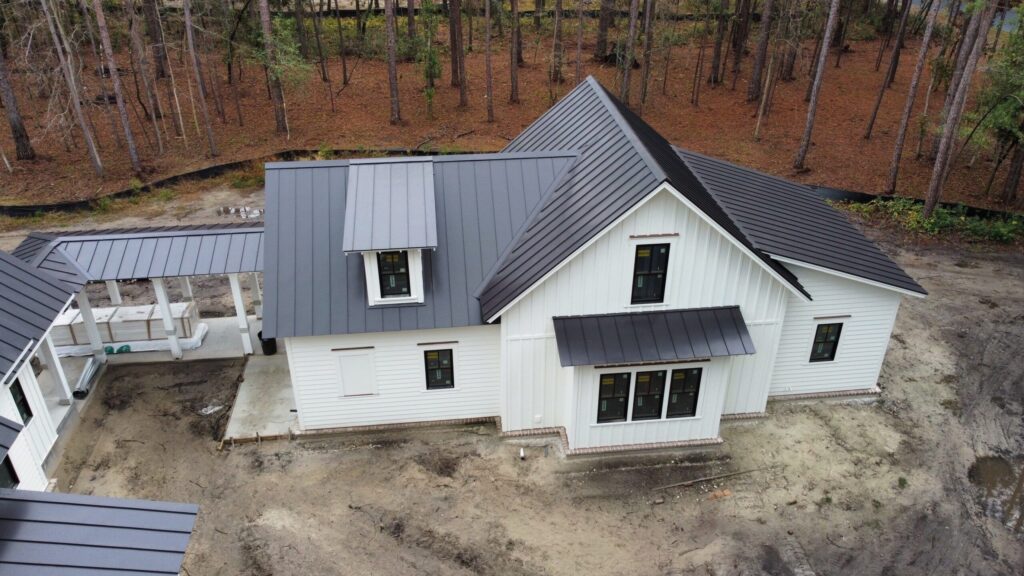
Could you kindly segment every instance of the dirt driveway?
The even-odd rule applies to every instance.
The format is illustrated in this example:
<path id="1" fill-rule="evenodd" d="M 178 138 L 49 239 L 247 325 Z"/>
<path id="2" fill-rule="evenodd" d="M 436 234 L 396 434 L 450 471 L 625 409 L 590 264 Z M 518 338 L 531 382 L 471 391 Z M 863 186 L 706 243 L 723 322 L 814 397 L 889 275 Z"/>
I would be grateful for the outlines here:
<path id="1" fill-rule="evenodd" d="M 518 459 L 520 444 L 500 439 L 491 427 L 424 429 L 217 449 L 217 439 L 243 369 L 242 361 L 109 368 L 57 472 L 62 491 L 198 502 L 202 508 L 185 566 L 189 575 L 550 574 L 1019 574 L 1024 562 L 1024 538 L 1013 530 L 1021 509 L 1005 510 L 1024 458 L 1024 256 L 955 253 L 942 249 L 923 249 L 896 257 L 932 294 L 927 300 L 908 299 L 903 305 L 881 378 L 883 396 L 877 404 L 772 403 L 768 419 L 724 427 L 725 447 L 710 455 L 678 453 L 635 458 L 563 460 L 554 446 L 527 443 L 525 460 Z M 724 472 L 758 470 L 701 486 L 655 491 L 658 486 Z"/>

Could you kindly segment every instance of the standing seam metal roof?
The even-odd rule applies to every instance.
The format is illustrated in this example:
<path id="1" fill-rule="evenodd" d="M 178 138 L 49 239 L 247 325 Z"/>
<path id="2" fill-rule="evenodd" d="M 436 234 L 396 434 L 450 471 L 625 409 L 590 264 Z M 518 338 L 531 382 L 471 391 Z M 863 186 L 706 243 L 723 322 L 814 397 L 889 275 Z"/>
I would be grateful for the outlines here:
<path id="1" fill-rule="evenodd" d="M 75 576 L 178 575 L 198 511 L 196 505 L 17 490 L 0 490 L 0 574 L 7 576 Z"/>
<path id="2" fill-rule="evenodd" d="M 8 373 L 30 344 L 39 340 L 71 299 L 73 292 L 57 279 L 42 271 L 36 270 L 10 254 L 0 251 L 0 377 Z"/>
<path id="3" fill-rule="evenodd" d="M 343 251 L 348 252 L 437 248 L 437 221 L 435 201 L 433 163 L 430 157 L 418 157 L 409 159 L 350 161 L 348 170 Z"/>
<path id="4" fill-rule="evenodd" d="M 0 459 L 4 458 L 20 432 L 23 428 L 22 424 L 8 419 L 4 417 L 0 416 Z"/>

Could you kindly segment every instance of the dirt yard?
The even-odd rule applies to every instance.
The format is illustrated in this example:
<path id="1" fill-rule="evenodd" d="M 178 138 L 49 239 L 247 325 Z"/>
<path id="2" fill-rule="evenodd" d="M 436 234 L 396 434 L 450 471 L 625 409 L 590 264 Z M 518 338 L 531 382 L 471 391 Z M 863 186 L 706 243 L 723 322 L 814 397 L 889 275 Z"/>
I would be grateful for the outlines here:
<path id="1" fill-rule="evenodd" d="M 195 502 L 202 507 L 185 565 L 188 575 L 479 574 L 773 574 L 1019 574 L 1024 562 L 1021 505 L 1005 510 L 1024 464 L 1024 256 L 921 247 L 902 252 L 887 248 L 932 293 L 927 300 L 908 299 L 903 305 L 881 378 L 882 398 L 875 404 L 775 403 L 766 419 L 723 427 L 724 447 L 710 454 L 678 452 L 635 457 L 563 459 L 555 443 L 503 441 L 490 426 L 428 429 L 216 448 L 243 368 L 242 360 L 108 369 L 58 469 L 59 489 L 71 492 Z M 756 471 L 690 487 L 655 490 L 659 486 L 712 475 Z"/>

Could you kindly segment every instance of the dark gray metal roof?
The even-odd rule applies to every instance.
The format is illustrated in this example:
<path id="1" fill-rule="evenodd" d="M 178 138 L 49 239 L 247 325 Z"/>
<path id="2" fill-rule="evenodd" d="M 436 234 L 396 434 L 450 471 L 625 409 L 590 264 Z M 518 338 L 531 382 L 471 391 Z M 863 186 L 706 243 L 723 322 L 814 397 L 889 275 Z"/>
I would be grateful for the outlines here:
<path id="1" fill-rule="evenodd" d="M 266 258 L 263 332 L 268 338 L 482 325 L 479 304 L 474 294 L 532 213 L 577 157 L 573 152 L 460 155 L 432 158 L 437 222 L 437 250 L 424 251 L 424 304 L 369 308 L 362 259 L 357 255 L 345 255 L 343 244 L 349 162 L 343 161 L 269 163 L 266 176 Z"/>
<path id="2" fill-rule="evenodd" d="M 31 235 L 13 252 L 23 260 L 52 274 L 77 290 L 87 281 L 123 280 L 252 272 L 262 271 L 263 265 L 263 228 L 261 223 L 198 225 L 75 231 Z"/>
<path id="3" fill-rule="evenodd" d="M 570 149 L 580 149 L 580 157 L 566 177 L 527 226 L 479 295 L 484 318 L 490 319 L 578 249 L 651 193 L 660 184 L 667 181 L 793 287 L 809 297 L 795 276 L 780 264 L 755 248 L 676 154 L 670 144 L 642 120 L 617 101 L 593 78 L 589 77 L 510 143 L 504 150 L 510 152 Z"/>
<path id="4" fill-rule="evenodd" d="M 178 575 L 198 511 L 195 505 L 16 490 L 0 490 L 0 574 L 7 576 L 136 576 L 161 574 Z"/>
<path id="5" fill-rule="evenodd" d="M 437 218 L 435 206 L 433 163 L 430 157 L 403 158 L 350 161 L 348 170 L 343 251 L 348 252 L 437 248 Z"/>
<path id="6" fill-rule="evenodd" d="M 72 297 L 73 292 L 60 281 L 44 272 L 34 269 L 9 253 L 0 251 L 0 379 L 11 370 L 28 346 L 41 338 Z"/>
<path id="7" fill-rule="evenodd" d="M 5 457 L 11 446 L 12 446 L 23 426 L 19 423 L 0 416 L 0 459 Z"/>
<path id="8" fill-rule="evenodd" d="M 925 295 L 925 290 L 890 259 L 839 212 L 831 207 L 808 187 L 721 160 L 677 148 L 677 152 L 730 216 L 759 249 L 771 255 L 788 258 Z"/>
<path id="9" fill-rule="evenodd" d="M 738 306 L 709 308 L 559 317 L 554 318 L 554 327 L 561 365 L 566 366 L 669 362 L 755 353 L 754 346 Z"/>

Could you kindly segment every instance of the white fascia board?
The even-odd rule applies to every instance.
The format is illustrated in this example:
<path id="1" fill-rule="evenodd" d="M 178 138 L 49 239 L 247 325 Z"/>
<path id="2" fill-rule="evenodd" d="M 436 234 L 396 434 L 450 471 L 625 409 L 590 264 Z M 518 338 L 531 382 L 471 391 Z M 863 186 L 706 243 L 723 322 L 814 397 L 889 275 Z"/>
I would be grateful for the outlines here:
<path id="1" fill-rule="evenodd" d="M 52 321 L 50 326 L 38 340 L 30 340 L 11 367 L 0 379 L 0 385 L 6 384 L 11 376 L 19 371 L 26 358 L 30 358 L 37 354 L 39 347 L 52 330 Z M 59 315 L 62 315 L 76 298 L 76 294 L 72 294 L 62 308 Z"/>
<path id="2" fill-rule="evenodd" d="M 774 278 L 804 302 L 811 302 L 809 298 L 794 287 L 761 259 L 754 254 L 734 237 L 722 228 L 712 219 L 688 200 L 672 186 L 665 182 L 660 184 L 645 197 L 581 246 L 490 318 L 485 321 L 491 324 L 534 290 L 537 286 L 541 285 L 579 255 L 656 196 L 660 192 L 667 192 L 671 194 L 754 261 L 767 271 Z"/>
<path id="3" fill-rule="evenodd" d="M 801 267 L 853 281 L 869 285 L 875 287 L 892 291 L 905 295 L 918 298 L 924 298 L 928 295 L 898 287 L 828 268 L 773 254 L 768 254 L 776 261 Z"/>

